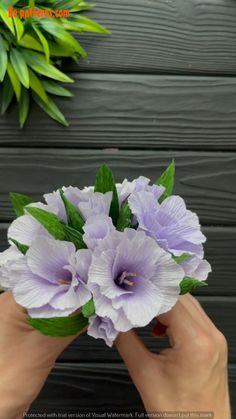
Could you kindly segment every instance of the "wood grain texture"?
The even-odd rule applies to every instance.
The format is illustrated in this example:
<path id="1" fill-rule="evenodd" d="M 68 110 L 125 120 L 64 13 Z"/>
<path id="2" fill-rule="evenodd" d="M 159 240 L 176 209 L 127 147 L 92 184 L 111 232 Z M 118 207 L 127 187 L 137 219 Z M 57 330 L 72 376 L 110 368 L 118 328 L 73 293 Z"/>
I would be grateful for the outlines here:
<path id="1" fill-rule="evenodd" d="M 235 321 L 236 301 L 236 297 L 218 297 L 200 296 L 202 297 L 197 297 L 209 316 L 216 325 L 224 334 L 228 342 L 229 352 L 229 362 L 236 363 L 236 340 Z M 96 340 L 86 335 L 83 335 L 70 345 L 61 356 L 60 360 L 65 361 L 117 361 L 120 359 L 118 354 L 115 349 L 106 347 L 102 340 L 98 339 Z M 156 339 L 151 336 L 151 332 L 154 323 L 145 328 L 137 329 L 141 337 L 150 350 L 157 352 L 161 349 L 168 346 L 168 342 L 166 338 L 162 338 Z"/>
<path id="2" fill-rule="evenodd" d="M 100 0 L 93 12 L 88 12 L 87 16 L 96 19 L 112 31 L 112 35 L 108 37 L 101 37 L 90 35 L 86 35 L 78 37 L 88 53 L 89 64 L 83 63 L 82 68 L 90 70 L 132 72 L 186 72 L 235 74 L 236 68 L 236 28 L 235 24 L 236 16 L 236 3 L 232 0 L 191 0 L 187 1 L 177 0 L 129 0 L 119 0 L 115 2 L 108 0 Z"/>
<path id="3" fill-rule="evenodd" d="M 123 364 L 99 364 L 95 363 L 81 364 L 72 364 L 57 364 L 53 371 L 50 375 L 42 392 L 35 403 L 31 406 L 31 413 L 40 413 L 46 412 L 66 414 L 71 413 L 76 413 L 80 414 L 85 413 L 94 412 L 110 412 L 119 413 L 140 412 L 144 411 L 142 403 L 138 394 L 129 377 L 127 370 Z M 229 365 L 229 378 L 232 409 L 236 412 L 236 365 Z"/>
<path id="4" fill-rule="evenodd" d="M 232 153 L 189 152 L 125 151 L 110 149 L 99 150 L 53 149 L 18 149 L 2 148 L 0 156 L 0 221 L 7 221 L 13 217 L 8 195 L 9 191 L 21 192 L 32 196 L 34 200 L 42 199 L 41 194 L 51 191 L 64 185 L 76 185 L 80 187 L 94 183 L 96 170 L 104 162 L 108 163 L 114 171 L 117 181 L 121 181 L 125 177 L 132 179 L 140 175 L 145 175 L 154 181 L 170 162 L 173 156 L 176 160 L 177 170 L 175 192 L 183 196 L 189 208 L 197 212 L 202 223 L 212 225 L 217 224 L 236 225 L 236 154 Z"/>
<path id="5" fill-rule="evenodd" d="M 24 130 L 20 130 L 18 126 L 18 113 L 16 105 L 12 107 L 9 113 L 1 117 L 0 132 L 0 146 L 51 147 L 75 147 L 92 148 L 115 147 L 133 149 L 147 149 L 236 150 L 235 134 L 236 130 L 236 77 L 227 78 L 223 77 L 165 76 L 114 74 L 82 74 L 74 74 L 76 82 L 72 89 L 75 98 L 55 100 L 70 122 L 70 128 L 64 128 L 52 120 L 37 107 L 33 106 L 29 120 Z"/>
<path id="6" fill-rule="evenodd" d="M 203 231 L 207 238 L 207 241 L 205 246 L 206 258 L 211 263 L 213 271 L 209 278 L 209 287 L 200 288 L 195 292 L 200 295 L 223 295 L 236 296 L 236 260 L 235 256 L 236 242 L 236 227 L 204 227 Z M 9 224 L 3 222 L 0 226 L 0 252 L 4 250 L 8 247 L 7 240 L 7 229 Z"/>

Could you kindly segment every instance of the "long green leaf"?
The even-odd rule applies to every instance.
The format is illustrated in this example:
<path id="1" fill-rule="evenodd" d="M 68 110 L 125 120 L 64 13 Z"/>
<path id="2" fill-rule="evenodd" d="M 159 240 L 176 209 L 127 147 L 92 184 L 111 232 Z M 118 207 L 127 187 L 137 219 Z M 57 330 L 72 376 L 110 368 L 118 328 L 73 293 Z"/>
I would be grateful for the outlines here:
<path id="1" fill-rule="evenodd" d="M 46 61 L 49 63 L 50 59 L 50 52 L 48 42 L 44 35 L 43 34 L 37 27 L 34 23 L 33 26 L 32 24 L 33 28 L 37 35 L 43 47 L 45 54 Z"/>
<path id="2" fill-rule="evenodd" d="M 10 52 L 10 60 L 13 67 L 21 83 L 27 88 L 29 88 L 29 74 L 27 65 L 22 55 L 17 49 L 13 48 L 12 48 Z"/>
<path id="3" fill-rule="evenodd" d="M 60 240 L 65 240 L 65 235 L 63 222 L 54 214 L 50 212 L 48 212 L 40 208 L 31 207 L 27 207 L 26 209 L 28 213 L 40 223 L 55 239 Z"/>
<path id="4" fill-rule="evenodd" d="M 8 75 L 9 74 L 6 74 L 3 83 L 3 88 L 1 106 L 1 113 L 2 115 L 5 113 L 9 106 L 12 100 L 14 95 L 14 91 Z"/>
<path id="5" fill-rule="evenodd" d="M 20 40 L 19 43 L 19 45 L 23 47 L 31 50 L 35 50 L 41 52 L 45 51 L 44 50 L 42 45 L 32 36 L 26 33 Z M 31 53 L 32 55 L 32 52 Z"/>
<path id="6" fill-rule="evenodd" d="M 94 301 L 95 300 L 91 299 L 82 307 L 82 313 L 84 317 L 88 318 L 94 314 L 95 314 L 95 308 Z"/>
<path id="7" fill-rule="evenodd" d="M 33 202 L 33 200 L 29 197 L 25 195 L 13 192 L 10 192 L 10 199 L 14 210 L 17 216 L 17 217 L 21 216 L 25 214 L 24 209 L 26 206 Z"/>
<path id="8" fill-rule="evenodd" d="M 24 26 L 21 20 L 22 19 L 19 19 L 16 15 L 16 18 L 15 16 L 13 20 L 14 22 L 15 30 L 17 35 L 17 39 L 19 42 L 22 37 L 24 33 Z"/>
<path id="9" fill-rule="evenodd" d="M 46 91 L 54 95 L 66 97 L 72 97 L 73 95 L 70 91 L 61 86 L 58 82 L 51 80 L 42 80 L 42 84 L 45 90 Z"/>
<path id="10" fill-rule="evenodd" d="M 48 102 L 48 97 L 45 91 L 42 81 L 37 77 L 33 71 L 29 69 L 29 81 L 30 87 L 41 99 L 41 100 L 47 104 Z"/>
<path id="11" fill-rule="evenodd" d="M 68 224 L 68 225 L 81 233 L 83 233 L 83 229 L 84 221 L 82 217 L 76 207 L 67 199 L 62 190 L 61 189 L 60 194 L 64 204 L 67 216 Z"/>
<path id="12" fill-rule="evenodd" d="M 21 84 L 17 75 L 14 69 L 9 61 L 8 62 L 7 67 L 7 71 L 13 88 L 16 96 L 18 102 L 20 100 L 21 90 Z"/>
<path id="13" fill-rule="evenodd" d="M 64 225 L 65 239 L 67 241 L 72 242 L 75 246 L 77 250 L 87 248 L 87 247 L 83 240 L 82 234 L 78 231 L 72 228 L 67 225 Z"/>
<path id="14" fill-rule="evenodd" d="M 5 43 L 0 33 L 0 81 L 4 81 L 2 80 L 4 79 L 7 67 L 7 63 L 8 59 L 7 52 L 5 45 Z"/>
<path id="15" fill-rule="evenodd" d="M 177 256 L 172 255 L 172 258 L 177 262 L 182 262 L 191 258 L 193 255 L 186 253 L 181 254 L 183 255 Z"/>
<path id="16" fill-rule="evenodd" d="M 163 173 L 154 183 L 158 185 L 161 185 L 165 187 L 165 191 L 164 193 L 159 200 L 159 202 L 163 202 L 163 200 L 170 196 L 172 193 L 174 185 L 175 175 L 175 163 L 173 159 L 171 163 L 168 167 Z"/>
<path id="17" fill-rule="evenodd" d="M 205 286 L 208 286 L 207 282 L 198 280 L 194 278 L 188 277 L 186 277 L 181 281 L 180 286 L 180 294 L 182 295 L 187 293 L 197 288 Z"/>
<path id="18" fill-rule="evenodd" d="M 15 30 L 13 20 L 14 19 L 8 16 L 8 11 L 1 8 L 0 11 L 0 16 L 2 20 L 11 32 L 14 36 L 15 34 Z"/>
<path id="19" fill-rule="evenodd" d="M 30 102 L 28 90 L 23 87 L 21 94 L 19 105 L 19 118 L 20 126 L 22 129 L 27 119 L 29 112 L 29 104 Z"/>
<path id="20" fill-rule="evenodd" d="M 46 336 L 59 337 L 73 336 L 80 332 L 87 327 L 88 323 L 88 319 L 84 317 L 82 313 L 67 317 L 42 318 L 28 318 L 27 320 L 30 325 L 34 328 L 39 331 Z"/>
<path id="21" fill-rule="evenodd" d="M 74 81 L 51 64 L 47 63 L 43 55 L 37 53 L 31 54 L 31 53 L 27 51 L 22 51 L 23 55 L 28 65 L 35 71 L 50 78 L 64 82 L 73 83 Z"/>
<path id="22" fill-rule="evenodd" d="M 112 172 L 108 166 L 104 164 L 100 168 L 97 173 L 96 177 L 95 188 L 95 192 L 99 192 L 104 193 L 111 191 L 112 191 L 112 200 L 110 210 L 110 215 L 113 221 L 113 224 L 116 226 L 119 215 L 119 204 L 117 191 L 114 177 Z"/>
<path id="23" fill-rule="evenodd" d="M 77 31 L 96 33 L 107 34 L 111 34 L 111 32 L 101 25 L 86 17 L 81 15 L 78 15 L 75 17 L 72 16 L 71 20 L 73 23 L 76 22 L 76 26 L 79 28 L 73 30 L 79 30 Z M 67 24 L 66 26 L 66 21 L 67 20 L 63 21 L 63 27 L 65 24 L 65 28 L 68 29 Z M 69 19 L 68 24 L 70 23 L 70 20 Z"/>
<path id="24" fill-rule="evenodd" d="M 50 117 L 54 119 L 58 122 L 65 126 L 67 126 L 69 125 L 64 116 L 61 112 L 57 106 L 49 96 L 48 98 L 48 102 L 47 104 L 42 101 L 38 95 L 33 92 L 32 91 L 32 95 L 34 100 L 37 104 L 37 105 L 43 109 L 45 113 L 47 113 Z"/>

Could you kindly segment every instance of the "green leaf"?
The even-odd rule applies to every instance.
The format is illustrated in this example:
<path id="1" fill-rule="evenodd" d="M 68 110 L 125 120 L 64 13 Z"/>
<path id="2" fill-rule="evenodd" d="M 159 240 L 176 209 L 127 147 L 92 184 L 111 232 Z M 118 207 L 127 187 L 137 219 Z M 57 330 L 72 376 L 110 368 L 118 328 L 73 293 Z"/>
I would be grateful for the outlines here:
<path id="1" fill-rule="evenodd" d="M 60 194 L 64 204 L 67 216 L 68 221 L 68 225 L 81 233 L 83 233 L 83 229 L 84 221 L 82 217 L 79 213 L 77 209 L 65 196 L 63 191 L 61 189 Z"/>
<path id="2" fill-rule="evenodd" d="M 45 51 L 44 50 L 42 45 L 32 36 L 28 34 L 25 34 L 20 40 L 18 43 L 19 43 L 19 45 L 25 48 L 27 48 L 31 50 L 35 50 L 41 52 Z M 32 52 L 31 53 L 32 55 Z"/>
<path id="3" fill-rule="evenodd" d="M 13 20 L 14 22 L 15 30 L 17 35 L 17 39 L 19 42 L 22 37 L 24 33 L 24 26 L 21 20 L 21 19 L 16 16 L 16 18 L 15 16 Z"/>
<path id="4" fill-rule="evenodd" d="M 43 49 L 45 53 L 45 57 L 47 62 L 49 63 L 50 59 L 50 52 L 48 42 L 44 35 L 42 33 L 37 27 L 35 24 L 32 24 L 33 28 L 37 35 L 43 47 Z"/>
<path id="5" fill-rule="evenodd" d="M 0 33 L 0 81 L 4 81 L 2 80 L 4 79 L 7 67 L 7 63 L 8 59 L 7 52 L 5 45 L 5 43 Z"/>
<path id="6" fill-rule="evenodd" d="M 19 105 L 19 118 L 20 126 L 22 129 L 27 119 L 29 111 L 29 103 L 30 103 L 28 90 L 23 87 L 21 91 L 21 95 Z"/>
<path id="7" fill-rule="evenodd" d="M 186 260 L 187 260 L 193 256 L 193 255 L 186 253 L 181 254 L 183 255 L 177 256 L 172 255 L 172 258 L 177 262 L 182 262 Z"/>
<path id="8" fill-rule="evenodd" d="M 166 189 L 164 193 L 159 200 L 159 202 L 161 202 L 171 195 L 173 190 L 174 185 L 175 171 L 175 163 L 173 159 L 171 163 L 168 167 L 163 173 L 154 183 L 157 185 L 161 185 L 165 187 Z"/>
<path id="9" fill-rule="evenodd" d="M 27 207 L 26 209 L 28 213 L 40 223 L 55 239 L 60 240 L 65 240 L 64 224 L 63 223 L 56 215 L 50 212 L 48 212 L 40 208 L 31 207 Z"/>
<path id="10" fill-rule="evenodd" d="M 97 173 L 96 178 L 95 188 L 95 192 L 100 192 L 104 194 L 107 192 L 112 191 L 113 193 L 111 205 L 110 210 L 110 216 L 113 220 L 113 224 L 116 226 L 119 215 L 119 204 L 117 191 L 115 182 L 114 177 L 112 172 L 108 166 L 104 164 L 100 168 Z"/>
<path id="11" fill-rule="evenodd" d="M 37 77 L 33 71 L 29 69 L 29 80 L 30 88 L 39 96 L 41 100 L 47 104 L 48 102 L 48 97 L 44 89 L 44 87 L 41 80 Z"/>
<path id="12" fill-rule="evenodd" d="M 73 243 L 75 246 L 77 250 L 85 248 L 87 248 L 87 247 L 83 240 L 82 234 L 78 231 L 67 225 L 64 225 L 65 240 Z"/>
<path id="13" fill-rule="evenodd" d="M 180 295 L 186 294 L 187 293 L 199 287 L 206 286 L 208 286 L 207 282 L 198 280 L 190 277 L 186 277 L 181 281 L 180 286 Z"/>
<path id="14" fill-rule="evenodd" d="M 24 209 L 26 206 L 33 202 L 31 198 L 25 195 L 17 193 L 12 192 L 8 195 L 10 195 L 11 202 L 17 217 L 21 216 L 25 214 Z"/>
<path id="15" fill-rule="evenodd" d="M 83 316 L 87 318 L 93 315 L 94 313 L 95 315 L 95 307 L 93 299 L 90 299 L 82 308 L 82 312 Z"/>
<path id="16" fill-rule="evenodd" d="M 33 54 L 27 51 L 22 51 L 23 55 L 28 65 L 35 71 L 50 78 L 64 82 L 73 83 L 74 81 L 65 74 L 59 70 L 54 66 L 51 64 L 47 63 L 47 62 L 42 54 L 36 53 Z"/>
<path id="17" fill-rule="evenodd" d="M 39 331 L 46 336 L 59 337 L 74 336 L 85 328 L 88 324 L 88 319 L 84 317 L 82 313 L 67 317 L 42 318 L 28 318 L 27 320 L 30 325 L 35 329 Z"/>
<path id="18" fill-rule="evenodd" d="M 81 15 L 79 15 L 74 18 L 72 15 L 72 22 L 76 22 L 78 26 L 78 29 L 76 30 L 79 30 L 83 32 L 100 33 L 103 34 L 111 34 L 111 32 L 101 25 L 86 17 Z M 68 24 L 70 22 L 69 20 Z"/>
<path id="19" fill-rule="evenodd" d="M 132 222 L 132 213 L 127 202 L 124 202 L 121 207 L 119 217 L 117 223 L 117 227 L 116 225 L 117 230 L 123 232 L 125 228 L 127 228 L 131 226 Z"/>
<path id="20" fill-rule="evenodd" d="M 20 100 L 21 90 L 21 84 L 17 75 L 15 71 L 10 62 L 8 62 L 7 67 L 7 71 L 13 88 L 16 96 L 18 102 Z"/>
<path id="21" fill-rule="evenodd" d="M 21 83 L 27 88 L 29 88 L 29 74 L 27 65 L 22 55 L 19 51 L 14 48 L 12 48 L 10 52 L 10 60 L 13 67 Z"/>
<path id="22" fill-rule="evenodd" d="M 12 18 L 8 16 L 8 11 L 1 8 L 0 11 L 0 16 L 2 20 L 11 32 L 14 36 L 15 34 L 15 30 L 13 22 L 13 18 Z"/>
<path id="23" fill-rule="evenodd" d="M 22 244 L 16 240 L 11 238 L 9 238 L 9 241 L 13 242 L 21 253 L 25 255 L 29 248 L 29 246 Z"/>
<path id="24" fill-rule="evenodd" d="M 32 91 L 32 95 L 34 100 L 37 104 L 37 105 L 43 109 L 45 113 L 47 113 L 50 117 L 54 119 L 58 122 L 67 127 L 69 125 L 67 121 L 64 116 L 59 109 L 52 99 L 49 96 L 48 98 L 48 102 L 47 104 L 43 102 L 39 96 L 33 92 Z"/>
<path id="25" fill-rule="evenodd" d="M 42 80 L 42 84 L 46 92 L 51 93 L 51 94 L 61 96 L 68 97 L 72 97 L 73 95 L 70 91 L 61 86 L 58 82 L 51 80 Z"/>
<path id="26" fill-rule="evenodd" d="M 5 289 L 4 291 L 1 287 L 0 290 L 0 294 L 4 292 L 5 292 Z"/>
<path id="27" fill-rule="evenodd" d="M 9 74 L 6 74 L 3 83 L 3 88 L 1 106 L 1 113 L 2 115 L 5 113 L 9 106 L 12 100 L 14 95 L 14 91 L 8 75 Z"/>

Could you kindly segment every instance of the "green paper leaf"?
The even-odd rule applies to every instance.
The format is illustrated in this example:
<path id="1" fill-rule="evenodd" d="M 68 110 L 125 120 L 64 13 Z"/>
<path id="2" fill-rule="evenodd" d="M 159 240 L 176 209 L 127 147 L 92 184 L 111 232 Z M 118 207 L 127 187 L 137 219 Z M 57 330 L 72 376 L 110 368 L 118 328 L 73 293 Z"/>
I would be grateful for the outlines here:
<path id="1" fill-rule="evenodd" d="M 17 75 L 13 67 L 9 61 L 8 62 L 7 67 L 7 71 L 13 88 L 18 102 L 19 102 L 21 93 L 21 84 Z"/>
<path id="2" fill-rule="evenodd" d="M 173 189 L 174 185 L 175 171 L 175 163 L 173 159 L 172 162 L 159 178 L 153 183 L 155 184 L 164 186 L 166 189 L 164 193 L 160 198 L 159 200 L 160 204 L 162 202 L 168 197 L 172 194 Z"/>
<path id="3" fill-rule="evenodd" d="M 35 50 L 40 52 L 44 52 L 43 46 L 32 36 L 28 34 L 26 34 L 20 39 L 19 44 L 19 45 L 23 47 L 31 50 Z M 32 52 L 31 53 L 32 55 Z"/>
<path id="4" fill-rule="evenodd" d="M 15 30 L 13 20 L 14 19 L 8 16 L 8 11 L 1 8 L 0 11 L 0 16 L 2 20 L 11 32 L 14 36 L 15 34 Z"/>
<path id="5" fill-rule="evenodd" d="M 126 202 L 122 204 L 120 211 L 119 217 L 117 223 L 117 227 L 116 225 L 117 230 L 123 232 L 125 228 L 131 227 L 132 219 L 132 213 L 127 202 Z"/>
<path id="6" fill-rule="evenodd" d="M 59 109 L 52 99 L 49 96 L 48 98 L 48 102 L 46 103 L 43 101 L 41 99 L 38 95 L 33 92 L 32 91 L 32 95 L 34 100 L 37 104 L 37 105 L 43 109 L 45 113 L 47 113 L 50 117 L 54 119 L 61 124 L 67 127 L 69 125 L 67 121 L 64 116 Z"/>
<path id="7" fill-rule="evenodd" d="M 9 74 L 6 74 L 3 83 L 2 100 L 1 103 L 1 114 L 3 115 L 6 111 L 11 103 L 12 100 L 14 95 L 14 91 L 8 75 Z"/>
<path id="8" fill-rule="evenodd" d="M 75 246 L 77 250 L 85 248 L 87 248 L 87 247 L 83 240 L 82 234 L 78 231 L 67 225 L 64 225 L 64 228 L 65 240 L 73 243 Z"/>
<path id="9" fill-rule="evenodd" d="M 95 33 L 106 34 L 111 34 L 111 32 L 101 25 L 86 17 L 81 15 L 78 15 L 74 18 L 72 15 L 72 22 L 76 22 L 78 26 L 78 29 L 73 29 L 78 31 Z M 69 20 L 68 24 L 70 22 Z"/>
<path id="10" fill-rule="evenodd" d="M 29 103 L 30 103 L 28 90 L 23 87 L 21 91 L 21 95 L 19 105 L 19 116 L 20 126 L 22 129 L 27 119 L 29 111 Z"/>
<path id="11" fill-rule="evenodd" d="M 24 33 L 24 26 L 21 20 L 21 19 L 16 16 L 16 17 L 13 18 L 15 29 L 17 35 L 17 39 L 19 42 L 22 37 Z"/>
<path id="12" fill-rule="evenodd" d="M 100 168 L 97 173 L 96 178 L 95 188 L 95 192 L 100 192 L 104 194 L 107 192 L 111 191 L 113 193 L 112 198 L 112 200 L 110 210 L 110 214 L 109 214 L 113 221 L 113 224 L 116 226 L 119 215 L 119 204 L 117 190 L 114 177 L 112 172 L 108 166 L 104 164 Z"/>
<path id="13" fill-rule="evenodd" d="M 186 260 L 187 260 L 193 256 L 193 255 L 186 253 L 181 254 L 183 255 L 177 256 L 172 255 L 172 258 L 177 262 L 182 262 Z"/>
<path id="14" fill-rule="evenodd" d="M 64 204 L 68 220 L 68 225 L 81 233 L 83 233 L 83 229 L 84 221 L 82 217 L 79 213 L 75 206 L 66 198 L 63 191 L 61 189 L 60 194 Z"/>
<path id="15" fill-rule="evenodd" d="M 18 249 L 21 253 L 25 255 L 29 248 L 29 246 L 23 244 L 14 239 L 10 238 L 9 237 L 9 241 L 10 241 L 15 244 Z"/>
<path id="16" fill-rule="evenodd" d="M 21 83 L 27 88 L 29 88 L 29 74 L 27 65 L 22 55 L 19 51 L 14 48 L 12 48 L 10 52 L 10 60 L 13 67 Z"/>
<path id="17" fill-rule="evenodd" d="M 25 195 L 17 193 L 12 192 L 8 195 L 10 195 L 11 202 L 17 217 L 21 216 L 25 214 L 24 209 L 27 205 L 33 202 L 31 198 Z"/>
<path id="18" fill-rule="evenodd" d="M 82 312 L 83 316 L 87 318 L 93 315 L 94 313 L 95 315 L 95 307 L 93 299 L 89 300 L 82 308 Z"/>
<path id="19" fill-rule="evenodd" d="M 85 328 L 88 324 L 88 319 L 84 317 L 82 313 L 78 314 L 67 317 L 41 318 L 28 318 L 27 321 L 33 328 L 39 331 L 46 336 L 59 337 L 74 336 Z"/>
<path id="20" fill-rule="evenodd" d="M 0 33 L 0 81 L 3 81 L 6 72 L 7 66 L 8 57 L 6 48 L 5 43 Z"/>
<path id="21" fill-rule="evenodd" d="M 208 286 L 207 282 L 198 280 L 190 277 L 184 277 L 180 284 L 180 295 L 186 294 L 194 289 L 205 286 Z"/>
<path id="22" fill-rule="evenodd" d="M 64 223 L 54 214 L 50 212 L 48 212 L 40 208 L 31 207 L 27 207 L 26 209 L 28 213 L 40 223 L 55 239 L 60 240 L 65 240 Z"/>

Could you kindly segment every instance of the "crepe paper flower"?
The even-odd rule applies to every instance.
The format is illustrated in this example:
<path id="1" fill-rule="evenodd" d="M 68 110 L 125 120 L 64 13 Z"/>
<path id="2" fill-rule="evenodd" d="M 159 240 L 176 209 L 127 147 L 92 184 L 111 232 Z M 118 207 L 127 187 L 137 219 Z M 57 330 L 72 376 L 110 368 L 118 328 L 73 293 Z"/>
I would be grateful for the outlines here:
<path id="1" fill-rule="evenodd" d="M 100 241 L 107 237 L 110 233 L 116 231 L 111 219 L 111 218 L 104 214 L 103 214 L 95 216 L 91 216 L 85 223 L 83 227 L 84 232 L 83 239 L 89 249 L 94 250 L 94 248 L 98 245 Z"/>
<path id="2" fill-rule="evenodd" d="M 86 286 L 88 270 L 91 260 L 91 252 L 88 250 L 81 250 L 77 251 L 72 243 L 47 238 L 43 236 L 39 236 L 32 244 L 25 257 L 19 259 L 17 266 L 17 279 L 13 288 L 13 294 L 16 302 L 26 308 L 31 317 L 57 317 L 69 315 L 91 299 L 91 294 Z M 11 270 L 8 275 L 11 277 Z"/>
<path id="3" fill-rule="evenodd" d="M 15 275 L 17 278 L 17 266 L 16 262 L 20 259 L 24 258 L 23 254 L 15 247 L 17 246 L 10 246 L 10 247 L 0 254 L 0 286 L 1 288 L 6 290 L 11 289 L 12 285 L 11 281 L 11 277 L 9 274 L 9 270 L 11 270 L 15 269 L 16 271 L 16 275 Z"/>
<path id="4" fill-rule="evenodd" d="M 112 233 L 98 244 L 93 253 L 92 260 L 88 275 L 88 286 L 93 295 L 96 312 L 97 315 L 108 318 L 113 321 L 114 326 L 117 331 L 126 331 L 134 327 L 141 327 L 147 325 L 155 316 L 170 310 L 177 301 L 180 289 L 179 285 L 184 275 L 183 269 L 172 259 L 171 255 L 161 249 L 153 239 L 147 236 L 141 231 L 138 232 L 132 229 L 125 229 L 124 233 L 116 232 Z"/>
<path id="5" fill-rule="evenodd" d="M 111 347 L 112 346 L 114 341 L 118 335 L 118 331 L 114 328 L 113 322 L 107 317 L 101 317 L 96 315 L 89 317 L 89 324 L 87 332 L 88 335 L 93 337 L 97 339 L 100 338 L 104 340 L 106 342 L 107 346 Z"/>
<path id="6" fill-rule="evenodd" d="M 180 265 L 184 270 L 186 277 L 196 278 L 201 281 L 205 281 L 212 270 L 211 266 L 207 260 L 198 258 L 197 256 L 194 256 L 180 263 Z"/>
<path id="7" fill-rule="evenodd" d="M 203 249 L 202 245 L 206 240 L 206 238 L 201 231 L 198 216 L 187 209 L 184 201 L 181 197 L 173 195 L 165 199 L 160 205 L 151 192 L 133 192 L 128 199 L 129 206 L 132 212 L 136 217 L 138 222 L 138 229 L 146 232 L 149 236 L 153 237 L 162 248 L 176 256 L 179 256 L 184 253 L 194 254 L 201 258 L 203 257 Z"/>

